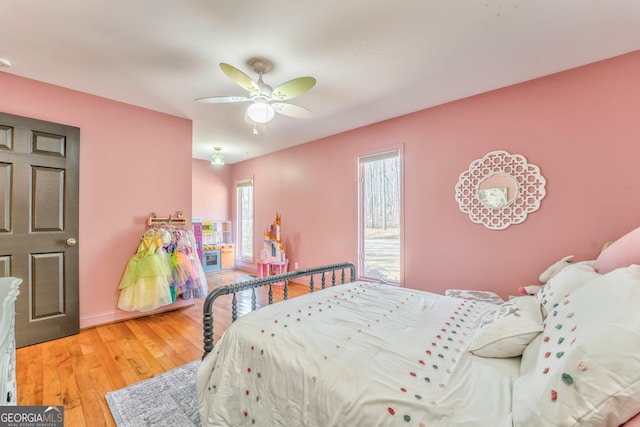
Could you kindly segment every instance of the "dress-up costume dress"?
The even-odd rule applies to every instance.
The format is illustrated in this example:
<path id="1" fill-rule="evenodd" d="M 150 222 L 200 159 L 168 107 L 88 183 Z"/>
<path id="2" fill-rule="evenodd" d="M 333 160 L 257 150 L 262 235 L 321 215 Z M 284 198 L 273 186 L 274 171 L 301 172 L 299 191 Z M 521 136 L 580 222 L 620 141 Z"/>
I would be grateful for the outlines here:
<path id="1" fill-rule="evenodd" d="M 119 285 L 120 293 L 118 304 L 118 308 L 128 311 L 149 311 L 164 305 L 171 304 L 173 300 L 170 289 L 170 285 L 172 273 L 167 257 L 169 256 L 162 248 L 162 238 L 156 234 L 145 233 L 135 255 L 128 262 Z"/>
<path id="2" fill-rule="evenodd" d="M 197 256 L 192 249 L 196 247 L 195 240 L 192 233 L 188 233 L 177 229 L 174 233 L 172 243 L 168 246 L 167 251 L 171 258 L 171 265 L 172 277 L 171 286 L 176 290 L 178 295 L 184 299 L 203 298 L 207 296 L 208 290 L 206 278 L 204 271 Z M 192 242 L 189 237 L 193 237 Z"/>
<path id="3" fill-rule="evenodd" d="M 191 232 L 182 237 L 187 241 L 185 252 L 193 268 L 193 282 L 192 286 L 188 287 L 183 294 L 183 298 L 205 298 L 209 293 L 206 275 L 196 251 L 197 245 L 193 232 Z"/>

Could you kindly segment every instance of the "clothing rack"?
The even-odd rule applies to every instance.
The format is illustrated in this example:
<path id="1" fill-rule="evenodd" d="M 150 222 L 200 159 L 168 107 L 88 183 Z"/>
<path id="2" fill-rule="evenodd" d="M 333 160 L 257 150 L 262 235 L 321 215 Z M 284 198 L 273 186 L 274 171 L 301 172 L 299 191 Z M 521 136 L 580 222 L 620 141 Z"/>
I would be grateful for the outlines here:
<path id="1" fill-rule="evenodd" d="M 148 226 L 166 225 L 168 224 L 180 226 L 185 226 L 187 223 L 187 219 L 183 215 L 183 211 L 177 211 L 176 216 L 161 217 L 157 217 L 155 213 L 152 213 L 149 217 L 147 221 Z"/>
<path id="2" fill-rule="evenodd" d="M 118 299 L 118 308 L 125 311 L 135 311 L 146 312 L 175 303 L 178 297 L 182 299 L 205 298 L 208 292 L 207 278 L 197 255 L 197 243 L 192 230 L 186 229 L 187 220 L 181 211 L 177 211 L 176 216 L 159 217 L 153 212 L 147 220 L 148 229 L 144 232 L 135 254 L 129 259 L 119 285 L 120 295 Z"/>

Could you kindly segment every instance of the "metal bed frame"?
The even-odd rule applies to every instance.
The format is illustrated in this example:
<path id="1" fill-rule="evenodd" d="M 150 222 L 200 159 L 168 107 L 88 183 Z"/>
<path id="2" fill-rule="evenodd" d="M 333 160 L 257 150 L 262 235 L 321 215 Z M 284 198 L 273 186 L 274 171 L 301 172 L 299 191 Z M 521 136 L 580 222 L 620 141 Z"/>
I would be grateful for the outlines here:
<path id="1" fill-rule="evenodd" d="M 340 271 L 340 284 L 346 283 L 345 270 L 350 270 L 349 282 L 354 282 L 356 278 L 356 272 L 354 263 L 338 263 L 269 276 L 236 283 L 218 288 L 209 293 L 204 302 L 203 309 L 204 351 L 203 358 L 214 348 L 214 336 L 213 329 L 214 323 L 213 306 L 216 299 L 224 295 L 233 294 L 231 308 L 232 322 L 238 318 L 236 293 L 251 288 L 251 311 L 256 310 L 256 293 L 255 289 L 264 286 L 268 286 L 268 305 L 273 304 L 273 295 L 272 284 L 283 282 L 283 299 L 288 300 L 288 283 L 293 280 L 309 276 L 309 293 L 314 292 L 315 288 L 314 275 L 320 275 L 321 289 L 325 289 L 327 285 L 327 273 L 331 273 L 330 286 L 336 286 L 336 272 Z"/>

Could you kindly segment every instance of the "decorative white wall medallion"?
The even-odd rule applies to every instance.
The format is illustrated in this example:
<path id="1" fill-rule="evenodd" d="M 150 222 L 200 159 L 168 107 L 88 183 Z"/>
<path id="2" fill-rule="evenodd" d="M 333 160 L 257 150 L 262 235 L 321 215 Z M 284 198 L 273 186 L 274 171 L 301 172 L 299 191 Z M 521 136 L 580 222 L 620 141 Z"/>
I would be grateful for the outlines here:
<path id="1" fill-rule="evenodd" d="M 481 224 L 490 229 L 497 230 L 505 229 L 511 225 L 521 223 L 526 219 L 527 215 L 539 209 L 541 200 L 546 196 L 546 180 L 540 173 L 539 166 L 528 164 L 524 156 L 503 151 L 488 152 L 482 159 L 474 160 L 467 171 L 461 173 L 455 189 L 455 196 L 461 211 L 467 214 L 473 222 Z"/>

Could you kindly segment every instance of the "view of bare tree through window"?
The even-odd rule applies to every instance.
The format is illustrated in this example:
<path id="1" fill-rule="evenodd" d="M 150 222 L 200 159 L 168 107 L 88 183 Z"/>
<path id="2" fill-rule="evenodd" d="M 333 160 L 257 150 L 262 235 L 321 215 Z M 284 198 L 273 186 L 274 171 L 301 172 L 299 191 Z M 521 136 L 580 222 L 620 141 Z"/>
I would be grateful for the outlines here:
<path id="1" fill-rule="evenodd" d="M 361 202 L 360 226 L 362 238 L 361 245 L 361 276 L 367 278 L 375 278 L 387 281 L 400 282 L 400 211 L 401 207 L 400 188 L 400 161 L 397 151 L 360 158 L 361 172 L 360 188 Z"/>

